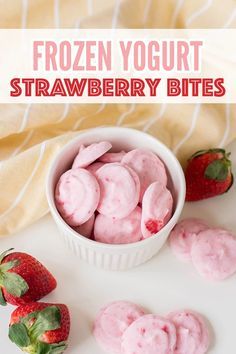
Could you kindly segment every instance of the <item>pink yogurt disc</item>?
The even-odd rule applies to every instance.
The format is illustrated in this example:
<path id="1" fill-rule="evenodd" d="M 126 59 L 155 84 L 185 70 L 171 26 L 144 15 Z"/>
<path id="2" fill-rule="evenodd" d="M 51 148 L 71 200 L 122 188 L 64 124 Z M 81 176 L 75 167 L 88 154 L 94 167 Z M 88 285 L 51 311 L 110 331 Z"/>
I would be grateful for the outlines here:
<path id="1" fill-rule="evenodd" d="M 121 339 L 124 332 L 137 318 L 144 315 L 144 310 L 138 306 L 129 302 L 120 301 L 118 302 L 114 302 L 109 304 L 101 310 L 95 320 L 94 325 L 93 333 L 96 340 L 103 350 L 109 354 L 121 354 Z"/>
<path id="2" fill-rule="evenodd" d="M 88 238 L 91 238 L 93 230 L 95 218 L 95 214 L 93 214 L 85 223 L 81 225 L 74 228 L 76 232 L 77 232 L 81 235 Z"/>
<path id="3" fill-rule="evenodd" d="M 86 169 L 94 175 L 96 174 L 97 170 L 101 168 L 103 165 L 104 167 L 104 163 L 100 162 L 95 162 L 93 163 L 86 168 Z"/>
<path id="4" fill-rule="evenodd" d="M 141 149 L 135 149 L 125 154 L 122 160 L 122 164 L 127 165 L 133 169 L 137 174 L 139 176 L 141 188 L 140 195 L 140 201 L 142 201 L 143 196 L 147 188 L 154 182 L 159 181 L 165 186 L 167 185 L 167 176 L 165 167 L 163 163 L 155 154 L 150 151 Z"/>
<path id="5" fill-rule="evenodd" d="M 222 229 L 209 229 L 199 233 L 199 237 L 194 243 L 191 250 L 191 255 L 193 264 L 199 273 L 199 274 L 208 279 L 213 280 L 223 280 L 227 278 L 236 272 L 236 237 L 230 232 L 226 230 Z"/>
<path id="6" fill-rule="evenodd" d="M 79 168 L 85 168 L 95 161 L 101 156 L 111 149 L 112 147 L 111 143 L 107 141 L 102 141 L 104 142 L 94 143 L 88 146 L 81 151 L 80 150 L 78 154 L 75 158 L 72 167 L 72 169 Z"/>
<path id="7" fill-rule="evenodd" d="M 173 199 L 171 194 L 169 190 L 165 186 L 158 182 L 153 182 L 148 188 L 145 193 L 143 197 L 142 210 L 142 215 L 141 228 L 144 239 L 150 237 L 155 234 L 162 229 L 169 220 L 171 218 L 173 206 Z"/>
<path id="8" fill-rule="evenodd" d="M 141 229 L 141 209 L 138 205 L 129 215 L 122 219 L 118 219 L 109 217 L 99 214 L 96 218 L 94 229 L 94 236 L 95 240 L 100 242 L 112 244 L 124 244 L 136 242 L 141 240 L 142 236 Z"/>
<path id="9" fill-rule="evenodd" d="M 91 218 L 98 205 L 100 196 L 100 190 L 99 185 L 95 177 L 89 172 L 87 170 L 78 168 L 78 169 L 69 170 L 64 173 L 60 178 L 56 187 L 55 196 L 55 202 L 58 210 L 65 221 L 71 226 L 77 226 L 85 223 L 89 219 Z"/>
<path id="10" fill-rule="evenodd" d="M 106 153 L 99 158 L 99 161 L 106 163 L 114 163 L 116 162 L 120 163 L 122 159 L 126 154 L 125 150 L 120 152 L 110 152 Z"/>
<path id="11" fill-rule="evenodd" d="M 210 338 L 209 340 L 209 332 L 204 320 L 200 315 L 192 311 L 176 311 L 168 315 L 168 318 L 173 322 L 176 327 L 177 333 L 177 341 L 175 350 L 173 354 L 206 354 L 209 347 Z"/>
<path id="12" fill-rule="evenodd" d="M 79 149 L 79 153 L 83 151 L 85 148 L 86 147 L 82 144 Z"/>
<path id="13" fill-rule="evenodd" d="M 176 329 L 173 323 L 167 319 L 160 316 L 154 315 L 145 315 L 139 318 L 130 325 L 124 333 L 122 337 L 122 354 L 172 354 L 176 345 Z"/>
<path id="14" fill-rule="evenodd" d="M 97 210 L 102 214 L 110 217 L 114 217 L 118 219 L 124 218 L 130 214 L 136 207 L 138 203 L 140 191 L 140 183 L 137 174 L 128 167 L 122 165 L 118 163 L 109 163 L 111 164 L 106 164 L 102 167 L 96 172 L 96 176 L 100 186 L 101 195 L 99 204 Z"/>
<path id="15" fill-rule="evenodd" d="M 169 242 L 171 249 L 177 258 L 183 261 L 191 261 L 191 249 L 193 244 L 196 240 L 200 232 L 209 228 L 204 220 L 199 219 L 195 218 L 189 218 L 180 221 L 174 228 L 171 233 L 169 238 Z"/>

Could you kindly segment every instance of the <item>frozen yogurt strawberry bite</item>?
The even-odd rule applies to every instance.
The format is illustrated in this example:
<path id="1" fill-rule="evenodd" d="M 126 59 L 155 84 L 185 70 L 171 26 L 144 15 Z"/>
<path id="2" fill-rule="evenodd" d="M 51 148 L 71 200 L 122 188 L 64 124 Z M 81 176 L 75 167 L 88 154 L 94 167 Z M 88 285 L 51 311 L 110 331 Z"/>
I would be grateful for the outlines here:
<path id="1" fill-rule="evenodd" d="M 209 331 L 206 324 L 202 316 L 192 311 L 179 311 L 173 312 L 168 315 L 168 319 L 172 321 L 176 327 L 177 333 L 177 340 L 175 349 L 174 354 L 206 354 L 209 347 L 210 341 Z"/>
<path id="2" fill-rule="evenodd" d="M 94 224 L 95 218 L 95 214 L 93 214 L 87 221 L 79 226 L 75 227 L 74 226 L 74 230 L 78 232 L 80 234 L 88 238 L 91 238 L 93 233 Z"/>
<path id="3" fill-rule="evenodd" d="M 150 151 L 142 149 L 136 149 L 132 150 L 125 155 L 122 160 L 121 159 L 122 164 L 126 165 L 133 169 L 138 175 L 140 180 L 141 189 L 140 194 L 140 201 L 142 201 L 143 196 L 147 188 L 154 182 L 158 181 L 166 187 L 167 181 L 167 176 L 165 167 L 163 163 L 155 154 Z"/>
<path id="4" fill-rule="evenodd" d="M 183 310 L 172 312 L 165 317 L 155 314 L 146 314 L 142 308 L 130 302 L 124 301 L 117 301 L 109 304 L 101 309 L 94 322 L 93 331 L 94 336 L 97 342 L 106 353 L 113 354 L 206 354 L 210 345 L 210 336 L 207 324 L 203 317 L 195 311 L 187 310 Z"/>
<path id="5" fill-rule="evenodd" d="M 210 280 L 223 280 L 229 277 L 236 272 L 236 236 L 226 229 L 210 228 L 204 220 L 193 218 L 189 218 L 179 222 L 172 231 L 169 238 L 169 244 L 173 252 L 177 258 L 183 261 L 191 261 L 200 275 Z"/>
<path id="6" fill-rule="evenodd" d="M 97 171 L 99 169 L 105 164 L 101 162 L 95 162 L 93 163 L 86 168 L 87 170 L 88 171 L 95 175 L 95 174 Z"/>
<path id="7" fill-rule="evenodd" d="M 122 337 L 122 343 L 121 345 L 122 349 L 121 353 L 124 354 L 167 354 L 173 354 L 176 344 L 176 329 L 174 324 L 169 320 L 163 317 L 156 315 L 149 314 L 141 317 L 134 321 L 124 333 Z"/>
<path id="8" fill-rule="evenodd" d="M 143 197 L 142 208 L 142 215 L 141 228 L 144 239 L 150 237 L 155 234 L 164 227 L 171 217 L 172 213 L 173 205 L 173 200 L 172 196 L 170 192 L 164 185 L 159 182 L 154 182 L 149 186 L 145 192 Z"/>
<path id="9" fill-rule="evenodd" d="M 111 354 L 121 354 L 121 346 L 122 336 L 126 329 L 137 319 L 145 314 L 144 310 L 140 307 L 130 302 L 122 301 L 117 301 L 109 304 L 105 307 L 101 309 L 96 318 L 94 322 L 93 334 L 96 340 L 101 347 L 106 353 Z"/>
<path id="10" fill-rule="evenodd" d="M 123 244 L 136 242 L 141 240 L 142 236 L 141 229 L 141 209 L 138 205 L 128 216 L 122 219 L 118 219 L 113 217 L 108 217 L 104 215 L 100 214 L 96 217 L 96 221 L 94 227 L 94 239 L 100 242 L 112 244 Z"/>
<path id="11" fill-rule="evenodd" d="M 100 190 L 99 185 L 95 177 L 91 173 L 84 169 L 77 168 L 77 169 L 68 170 L 61 176 L 57 185 L 55 193 L 55 200 L 58 210 L 67 223 L 71 226 L 76 226 L 80 225 L 84 223 L 91 218 L 97 207 L 99 202 L 100 194 Z"/>
<path id="12" fill-rule="evenodd" d="M 72 168 L 84 168 L 88 166 L 95 161 L 104 154 L 111 149 L 112 146 L 110 142 L 104 141 L 103 142 L 95 143 L 85 147 L 80 148 L 79 152 L 75 159 L 73 163 Z"/>
<path id="13" fill-rule="evenodd" d="M 139 179 L 137 175 L 133 170 L 128 167 L 118 163 L 109 163 L 111 164 L 106 164 L 96 172 L 96 176 L 100 187 L 101 195 L 99 204 L 97 209 L 100 213 L 100 214 L 121 219 L 128 216 L 135 208 L 138 203 L 140 192 L 140 183 Z"/>
<path id="14" fill-rule="evenodd" d="M 208 229 L 200 233 L 198 239 L 194 243 L 192 247 L 191 252 L 192 261 L 195 267 L 200 274 L 204 277 L 210 280 L 223 280 L 229 277 L 236 272 L 236 237 L 230 232 L 226 230 L 222 229 Z"/>
<path id="15" fill-rule="evenodd" d="M 108 140 L 87 145 L 80 145 L 78 153 L 72 163 L 72 169 L 65 172 L 60 178 L 56 187 L 55 196 L 56 205 L 59 212 L 68 225 L 81 235 L 89 238 L 93 236 L 95 241 L 112 244 L 125 244 L 137 242 L 154 235 L 163 228 L 172 216 L 173 206 L 173 198 L 167 187 L 167 173 L 163 162 L 152 151 L 141 149 L 136 149 L 126 152 L 122 150 L 117 152 L 112 151 L 112 145 Z"/>
<path id="16" fill-rule="evenodd" d="M 191 261 L 191 251 L 193 243 L 195 242 L 200 232 L 205 230 L 209 228 L 204 220 L 199 219 L 195 218 L 189 218 L 180 221 L 174 228 L 171 233 L 169 238 L 169 242 L 171 249 L 177 258 L 183 261 Z"/>
<path id="17" fill-rule="evenodd" d="M 121 152 L 114 153 L 110 152 L 106 153 L 99 158 L 99 161 L 106 163 L 110 163 L 121 162 L 123 157 L 127 154 L 126 153 L 125 151 L 121 151 Z"/>

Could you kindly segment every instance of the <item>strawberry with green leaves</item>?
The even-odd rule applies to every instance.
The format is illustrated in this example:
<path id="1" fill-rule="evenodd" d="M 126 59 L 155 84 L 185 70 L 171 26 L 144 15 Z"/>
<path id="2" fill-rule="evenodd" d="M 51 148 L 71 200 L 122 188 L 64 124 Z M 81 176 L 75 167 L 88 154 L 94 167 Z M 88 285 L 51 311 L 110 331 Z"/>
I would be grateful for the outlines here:
<path id="1" fill-rule="evenodd" d="M 69 336 L 70 328 L 70 315 L 67 306 L 63 304 L 51 304 L 34 302 L 29 304 L 23 305 L 19 307 L 12 313 L 9 328 L 9 339 L 18 346 L 21 350 L 30 354 L 60 354 L 64 352 L 67 347 L 67 343 L 66 342 Z"/>
<path id="2" fill-rule="evenodd" d="M 45 296 L 55 289 L 57 284 L 55 279 L 51 273 L 38 261 L 33 257 L 25 253 L 16 252 L 8 253 L 13 250 L 11 249 L 0 254 L 0 304 L 5 305 L 9 303 L 17 306 L 31 302 L 37 301 Z"/>
<path id="3" fill-rule="evenodd" d="M 230 153 L 226 153 L 224 149 L 216 148 L 217 149 L 202 150 L 197 152 L 189 158 L 185 173 L 186 183 L 186 201 L 195 201 L 216 196 L 224 193 L 228 191 L 231 187 L 233 183 L 233 176 L 231 168 L 231 162 L 229 159 Z"/>

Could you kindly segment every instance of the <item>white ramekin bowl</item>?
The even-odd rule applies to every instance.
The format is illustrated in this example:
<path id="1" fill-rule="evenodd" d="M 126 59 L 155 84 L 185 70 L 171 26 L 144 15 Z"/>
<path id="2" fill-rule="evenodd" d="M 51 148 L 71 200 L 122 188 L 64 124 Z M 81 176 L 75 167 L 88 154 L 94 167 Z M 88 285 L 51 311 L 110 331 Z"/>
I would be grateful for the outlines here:
<path id="1" fill-rule="evenodd" d="M 145 133 L 132 129 L 117 127 L 105 127 L 103 128 L 95 128 L 80 134 L 62 149 L 52 164 L 47 178 L 46 191 L 49 206 L 53 217 L 59 229 L 65 243 L 73 253 L 81 259 L 87 261 L 89 264 L 109 270 L 125 270 L 136 266 L 145 262 L 154 256 L 160 249 L 166 241 L 170 232 L 178 220 L 184 204 L 185 196 L 185 178 L 181 167 L 178 161 L 171 151 L 162 143 L 153 137 Z M 112 143 L 114 151 L 129 150 L 136 148 L 143 148 L 151 150 L 159 156 L 163 161 L 167 169 L 169 180 L 168 187 L 172 192 L 175 203 L 173 216 L 163 229 L 153 236 L 145 240 L 130 244 L 114 245 L 101 243 L 88 239 L 74 231 L 71 227 L 67 225 L 58 212 L 54 200 L 54 195 L 55 187 L 59 178 L 71 165 L 78 151 L 81 144 L 87 145 L 99 141 L 107 140 Z"/>

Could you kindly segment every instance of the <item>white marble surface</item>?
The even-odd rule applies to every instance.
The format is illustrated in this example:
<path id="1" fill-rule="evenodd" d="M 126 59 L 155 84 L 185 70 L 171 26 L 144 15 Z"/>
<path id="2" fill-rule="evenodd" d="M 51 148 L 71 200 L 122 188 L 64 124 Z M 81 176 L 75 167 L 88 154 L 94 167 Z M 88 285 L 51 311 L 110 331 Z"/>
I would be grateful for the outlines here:
<path id="1" fill-rule="evenodd" d="M 213 343 L 209 354 L 235 354 L 236 285 L 236 275 L 221 283 L 208 282 L 198 276 L 191 264 L 187 265 L 179 262 L 171 253 L 170 249 L 166 245 L 157 256 L 147 263 L 130 271 L 122 272 L 108 272 L 93 268 L 82 262 L 68 252 L 64 247 L 52 218 L 49 215 L 16 235 L 0 240 L 0 249 L 4 250 L 13 247 L 17 250 L 29 252 L 43 262 L 53 273 L 58 281 L 58 289 L 43 300 L 50 302 L 63 302 L 69 306 L 72 318 L 72 325 L 69 348 L 66 353 L 71 354 L 102 354 L 91 334 L 92 321 L 100 307 L 111 301 L 123 299 L 133 301 L 143 306 L 154 313 L 164 315 L 176 309 L 187 308 L 198 311 L 208 318 L 214 330 Z M 218 225 L 229 228 L 236 233 L 236 219 L 235 215 L 236 197 L 236 183 L 229 193 L 219 197 L 200 202 L 185 205 L 183 216 L 195 216 L 205 218 L 213 225 Z M 0 308 L 0 331 L 1 353 L 6 354 L 17 354 L 21 351 L 9 341 L 7 336 L 8 328 L 8 321 L 13 307 Z M 236 173 L 236 142 L 229 147 L 233 153 L 234 170 Z"/>

